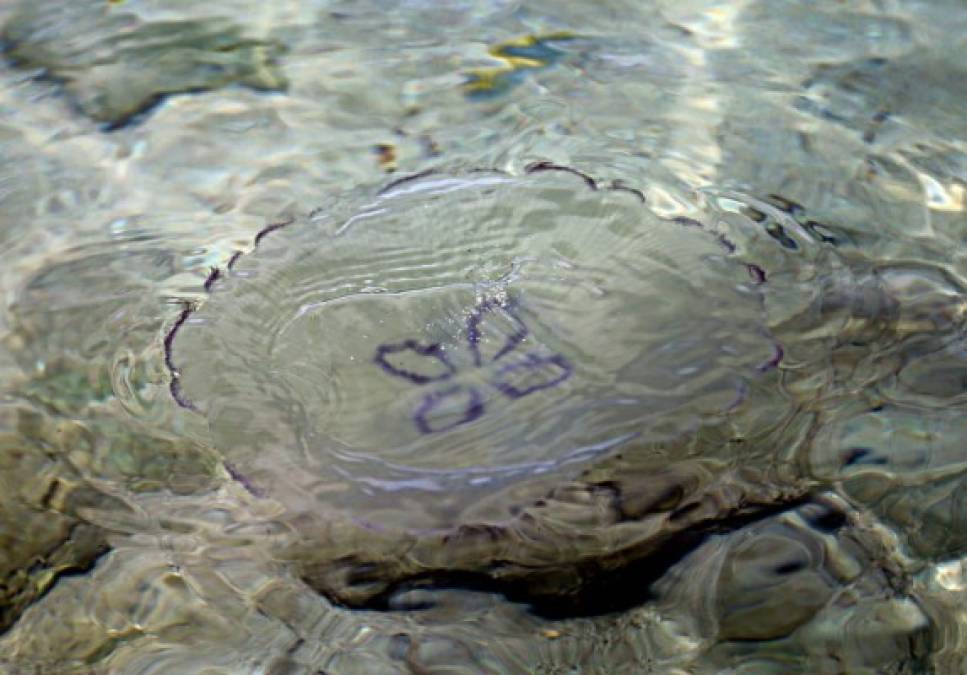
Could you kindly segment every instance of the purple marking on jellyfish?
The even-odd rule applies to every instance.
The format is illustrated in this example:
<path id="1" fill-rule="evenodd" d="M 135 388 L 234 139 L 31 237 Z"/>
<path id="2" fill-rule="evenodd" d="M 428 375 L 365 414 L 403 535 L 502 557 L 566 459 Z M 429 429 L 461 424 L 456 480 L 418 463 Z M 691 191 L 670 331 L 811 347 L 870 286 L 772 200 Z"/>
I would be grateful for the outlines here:
<path id="1" fill-rule="evenodd" d="M 475 365 L 479 367 L 483 364 L 483 360 L 479 344 L 481 335 L 480 326 L 486 312 L 493 312 L 494 308 L 502 308 L 512 320 L 516 327 L 516 331 L 507 337 L 504 344 L 492 359 L 492 363 L 514 350 L 528 335 L 528 328 L 518 316 L 495 300 L 489 300 L 477 306 L 467 319 L 467 341 L 473 356 Z"/>
<path id="2" fill-rule="evenodd" d="M 458 426 L 474 421 L 483 415 L 484 411 L 483 397 L 474 387 L 465 387 L 461 385 L 456 385 L 446 389 L 426 394 L 414 414 L 414 422 L 421 433 L 426 434 L 445 432 Z M 427 418 L 437 406 L 448 399 L 460 394 L 465 393 L 468 398 L 465 405 L 463 416 L 455 421 L 440 427 L 434 427 Z"/>
<path id="3" fill-rule="evenodd" d="M 268 225 L 257 233 L 254 239 L 254 245 L 258 246 L 262 239 L 269 234 L 275 231 L 290 225 L 295 222 L 295 218 L 290 217 L 286 220 Z"/>
<path id="4" fill-rule="evenodd" d="M 176 373 L 173 373 L 173 377 L 170 383 L 169 388 L 172 397 L 179 406 L 196 413 L 200 412 L 193 402 L 186 397 L 182 390 L 180 380 Z"/>
<path id="5" fill-rule="evenodd" d="M 737 249 L 736 244 L 729 239 L 726 235 L 719 233 L 717 236 L 717 240 L 722 247 L 730 254 L 734 253 Z"/>
<path id="6" fill-rule="evenodd" d="M 265 497 L 265 491 L 255 485 L 231 463 L 224 461 L 223 465 L 230 477 L 239 483 L 251 494 L 256 497 L 261 498 Z"/>
<path id="7" fill-rule="evenodd" d="M 537 391 L 544 390 L 558 385 L 570 377 L 574 369 L 563 355 L 555 354 L 549 357 L 544 357 L 531 353 L 526 355 L 524 360 L 506 365 L 497 372 L 493 383 L 496 388 L 506 396 L 512 399 L 518 399 Z M 547 365 L 556 367 L 560 372 L 556 377 L 522 388 L 506 381 L 507 377 L 521 371 L 534 372 Z"/>
<path id="8" fill-rule="evenodd" d="M 777 368 L 781 362 L 784 356 L 784 350 L 780 343 L 774 343 L 774 354 L 772 358 L 758 366 L 756 370 L 759 372 L 766 372 L 774 368 Z"/>
<path id="9" fill-rule="evenodd" d="M 221 270 L 216 266 L 210 268 L 210 272 L 203 285 L 204 290 L 210 293 L 213 286 L 216 282 L 221 276 Z"/>
<path id="10" fill-rule="evenodd" d="M 241 251 L 235 251 L 229 259 L 226 265 L 227 270 L 231 271 L 236 263 L 241 257 L 244 253 Z"/>
<path id="11" fill-rule="evenodd" d="M 615 179 L 611 183 L 608 189 L 612 191 L 621 191 L 630 193 L 634 195 L 639 199 L 641 203 L 646 203 L 647 200 L 644 194 L 641 190 L 629 186 L 619 179 Z"/>
<path id="12" fill-rule="evenodd" d="M 757 285 L 765 283 L 767 279 L 766 273 L 760 266 L 753 264 L 747 264 L 746 267 L 750 276 Z"/>
<path id="13" fill-rule="evenodd" d="M 725 234 L 713 232 L 709 232 L 715 236 L 717 241 L 729 254 L 735 253 L 737 246 Z M 698 220 L 684 216 L 677 216 L 670 219 L 674 222 L 685 227 L 694 227 L 705 230 L 705 226 Z"/>
<path id="14" fill-rule="evenodd" d="M 672 221 L 680 225 L 688 227 L 696 227 L 700 229 L 704 227 L 701 222 L 695 219 L 689 217 L 683 216 L 675 216 Z"/>
<path id="15" fill-rule="evenodd" d="M 597 182 L 591 176 L 571 167 L 561 165 L 548 161 L 538 161 L 527 165 L 524 170 L 528 174 L 547 171 L 556 171 L 565 172 L 580 177 L 591 190 L 598 190 Z"/>
<path id="16" fill-rule="evenodd" d="M 184 302 L 182 311 L 170 330 L 166 335 L 163 342 L 164 346 L 165 360 L 166 365 L 173 376 L 177 376 L 178 371 L 173 362 L 173 341 L 177 332 L 186 321 L 192 313 L 192 309 L 191 305 Z"/>
<path id="17" fill-rule="evenodd" d="M 746 400 L 748 391 L 748 386 L 746 382 L 740 381 L 736 391 L 736 395 L 732 402 L 725 408 L 725 412 L 730 413 L 734 411 Z"/>
<path id="18" fill-rule="evenodd" d="M 415 340 L 409 339 L 400 343 L 379 345 L 373 360 L 388 373 L 420 385 L 433 382 L 446 380 L 456 373 L 456 369 L 448 359 L 442 347 L 438 342 L 428 345 L 422 345 Z M 404 352 L 411 351 L 420 356 L 434 358 L 446 368 L 446 372 L 438 375 L 426 375 L 396 367 L 387 360 L 387 356 Z"/>
<path id="19" fill-rule="evenodd" d="M 402 177 L 391 182 L 378 191 L 377 195 L 383 195 L 401 185 L 418 180 L 438 172 L 434 169 L 428 169 L 417 173 Z"/>

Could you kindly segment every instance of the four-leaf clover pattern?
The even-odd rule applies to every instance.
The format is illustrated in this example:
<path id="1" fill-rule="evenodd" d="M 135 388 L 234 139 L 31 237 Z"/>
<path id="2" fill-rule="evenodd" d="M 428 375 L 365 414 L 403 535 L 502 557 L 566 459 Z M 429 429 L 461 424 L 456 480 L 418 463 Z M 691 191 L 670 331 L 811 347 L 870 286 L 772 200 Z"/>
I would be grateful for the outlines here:
<path id="1" fill-rule="evenodd" d="M 571 376 L 573 368 L 564 355 L 533 350 L 525 351 L 522 347 L 530 333 L 528 327 L 510 305 L 487 299 L 476 306 L 466 320 L 466 346 L 473 369 L 483 369 L 485 385 L 509 400 L 517 400 L 561 384 Z M 416 429 L 425 434 L 441 433 L 476 420 L 486 414 L 485 393 L 480 387 L 453 381 L 459 370 L 440 343 L 425 344 L 415 339 L 406 339 L 401 342 L 379 345 L 373 360 L 388 374 L 427 389 L 412 416 Z M 495 345 L 484 339 L 484 333 L 488 320 L 505 324 Z M 435 412 L 457 410 L 458 414 L 440 415 Z"/>

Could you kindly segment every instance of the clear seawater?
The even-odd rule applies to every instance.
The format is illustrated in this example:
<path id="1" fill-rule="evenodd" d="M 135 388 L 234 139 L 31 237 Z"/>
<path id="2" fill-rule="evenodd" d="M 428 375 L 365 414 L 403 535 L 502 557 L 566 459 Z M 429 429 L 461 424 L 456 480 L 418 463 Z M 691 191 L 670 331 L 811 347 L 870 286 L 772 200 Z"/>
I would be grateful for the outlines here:
<path id="1" fill-rule="evenodd" d="M 342 1 L 306 0 L 0 0 L 0 670 L 11 673 L 967 673 L 967 4 L 960 0 Z"/>

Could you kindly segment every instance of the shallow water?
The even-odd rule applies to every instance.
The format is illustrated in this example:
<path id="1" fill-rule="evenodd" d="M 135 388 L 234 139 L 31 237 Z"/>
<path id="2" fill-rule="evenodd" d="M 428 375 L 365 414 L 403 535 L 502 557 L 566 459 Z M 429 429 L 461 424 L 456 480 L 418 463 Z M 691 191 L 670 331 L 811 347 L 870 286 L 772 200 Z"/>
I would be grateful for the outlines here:
<path id="1" fill-rule="evenodd" d="M 967 338 L 965 334 L 967 129 L 963 116 L 967 13 L 961 1 L 544 3 L 324 2 L 0 2 L 6 59 L 0 69 L 0 392 L 0 651 L 6 671 L 85 673 L 964 672 L 965 635 Z"/>

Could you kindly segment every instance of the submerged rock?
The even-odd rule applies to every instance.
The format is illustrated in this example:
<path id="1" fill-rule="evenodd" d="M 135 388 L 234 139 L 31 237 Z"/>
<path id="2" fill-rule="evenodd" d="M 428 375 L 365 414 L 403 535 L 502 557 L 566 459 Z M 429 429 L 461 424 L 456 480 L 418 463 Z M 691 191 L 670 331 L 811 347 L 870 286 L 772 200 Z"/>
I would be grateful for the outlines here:
<path id="1" fill-rule="evenodd" d="M 112 128 L 119 127 L 171 94 L 203 92 L 238 84 L 265 91 L 280 91 L 286 89 L 286 81 L 275 61 L 284 49 L 279 44 L 245 36 L 242 29 L 228 20 L 216 19 L 169 22 L 144 22 L 136 16 L 99 0 L 84 0 L 77 2 L 23 2 L 3 27 L 0 39 L 10 60 L 18 66 L 40 70 L 43 75 L 61 83 L 81 111 L 87 116 Z"/>
<path id="2" fill-rule="evenodd" d="M 405 673 L 461 669 L 466 672 L 714 672 L 736 663 L 753 672 L 809 673 L 835 671 L 837 662 L 853 670 L 876 672 L 922 672 L 933 625 L 907 590 L 907 572 L 889 546 L 858 514 L 832 495 L 819 495 L 813 500 L 710 537 L 657 581 L 651 601 L 618 614 L 557 620 L 542 618 L 493 594 L 458 588 L 413 588 L 398 596 L 397 611 L 370 611 L 333 606 L 286 572 L 251 536 L 254 531 L 243 506 L 222 500 L 220 506 L 234 517 L 222 527 L 196 516 L 198 526 L 216 526 L 206 543 L 191 533 L 166 533 L 164 547 L 148 541 L 116 548 L 88 575 L 67 579 L 31 609 L 0 642 L 5 657 L 42 669 L 56 666 L 64 672 L 83 672 L 88 663 L 125 672 L 151 667 L 186 673 L 218 663 L 222 668 L 287 672 L 360 672 Z M 630 594 L 647 581 L 648 571 L 627 573 L 622 585 Z M 198 511 L 199 502 L 173 500 L 174 512 Z M 246 532 L 224 539 L 241 525 Z"/>
<path id="3" fill-rule="evenodd" d="M 49 591 L 61 576 L 89 569 L 108 548 L 104 531 L 83 521 L 77 514 L 77 505 L 92 503 L 93 491 L 85 489 L 83 478 L 66 462 L 45 452 L 43 445 L 12 431 L 0 432 L 0 488 L 5 496 L 0 505 L 0 632 L 9 628 L 25 608 Z M 2 427 L 29 424 L 29 414 L 7 407 L 3 412 Z"/>
<path id="4" fill-rule="evenodd" d="M 720 672 L 722 668 L 768 673 L 803 673 L 869 669 L 879 672 L 922 672 L 931 647 L 932 624 L 923 608 L 910 596 L 911 571 L 890 549 L 891 542 L 836 496 L 824 495 L 795 509 L 762 520 L 729 537 L 709 544 L 660 585 L 666 604 L 675 601 L 688 603 L 697 616 L 705 618 L 707 634 L 715 635 L 699 664 L 698 672 Z M 691 582 L 695 577 L 711 581 L 697 589 Z"/>

